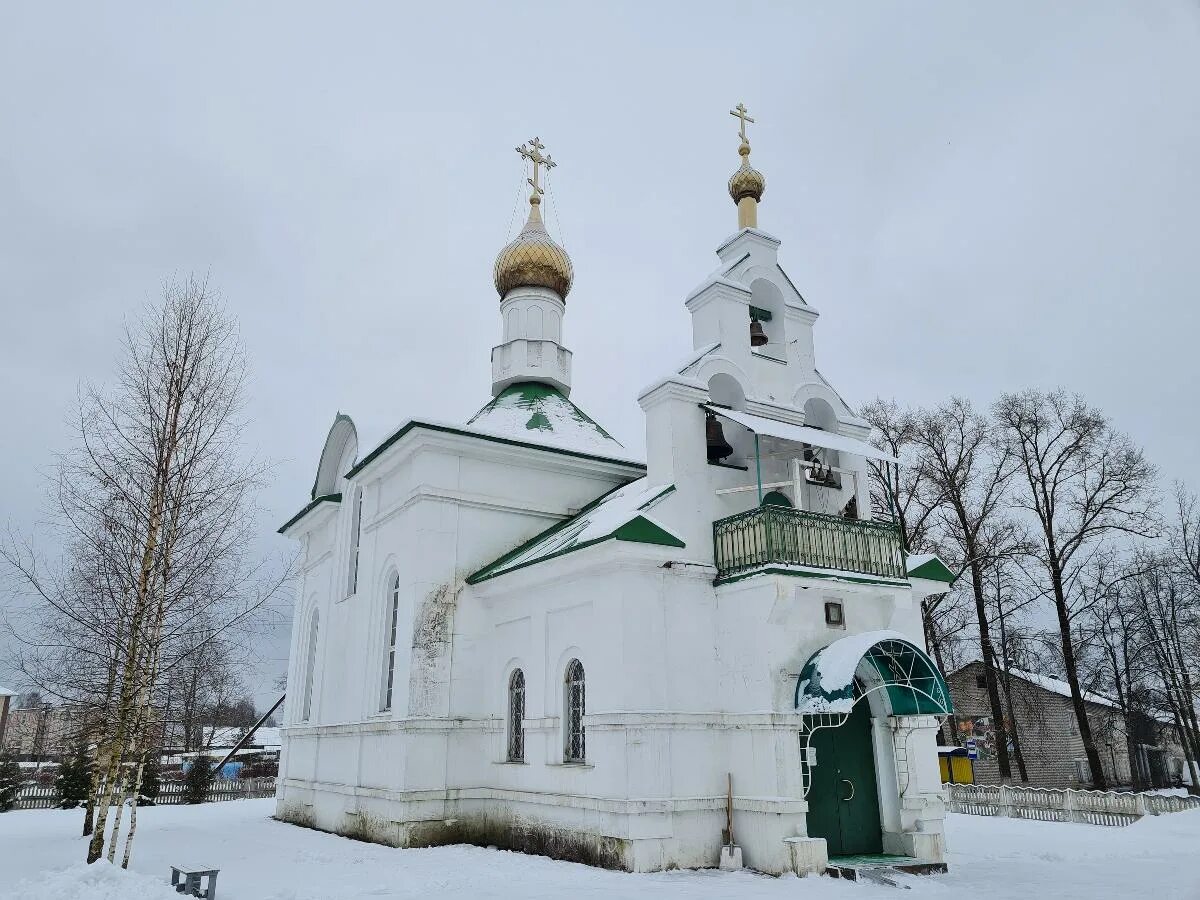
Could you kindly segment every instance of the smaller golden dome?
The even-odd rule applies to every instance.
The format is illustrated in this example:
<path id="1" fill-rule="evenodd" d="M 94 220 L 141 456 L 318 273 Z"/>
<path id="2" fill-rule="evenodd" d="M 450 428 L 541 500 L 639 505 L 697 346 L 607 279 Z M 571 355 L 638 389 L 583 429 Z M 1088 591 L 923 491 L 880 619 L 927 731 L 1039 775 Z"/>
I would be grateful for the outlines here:
<path id="1" fill-rule="evenodd" d="M 729 179 L 728 188 L 731 197 L 736 204 L 745 197 L 752 197 L 756 202 L 760 201 L 765 189 L 765 177 L 762 173 L 750 166 L 749 161 L 750 148 L 748 143 L 744 141 L 738 149 L 742 159 L 741 165 Z"/>
<path id="2" fill-rule="evenodd" d="M 520 234 L 500 251 L 494 266 L 494 282 L 501 299 L 513 288 L 525 286 L 549 288 L 565 300 L 573 282 L 573 267 L 567 252 L 551 239 L 540 217 L 539 201 L 536 197 L 531 200 L 530 215 Z"/>

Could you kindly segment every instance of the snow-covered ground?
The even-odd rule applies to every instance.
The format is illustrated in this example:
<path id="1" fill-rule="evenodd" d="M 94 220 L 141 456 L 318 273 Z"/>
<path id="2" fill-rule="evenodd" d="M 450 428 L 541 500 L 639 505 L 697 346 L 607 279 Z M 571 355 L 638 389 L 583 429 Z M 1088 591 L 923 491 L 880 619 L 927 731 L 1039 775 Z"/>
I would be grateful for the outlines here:
<path id="1" fill-rule="evenodd" d="M 641 900 L 757 900 L 761 898 L 898 898 L 894 888 L 813 878 L 803 880 L 711 871 L 629 875 L 517 854 L 464 846 L 395 851 L 272 821 L 273 800 L 267 799 L 142 809 L 131 874 L 106 866 L 78 866 L 84 852 L 80 811 L 22 811 L 0 814 L 0 899 L 18 900 L 168 900 L 177 896 L 167 885 L 170 863 L 219 866 L 218 900 L 357 900 L 361 898 L 470 898 L 474 900 L 586 900 L 630 898 Z M 1125 829 L 952 815 L 948 823 L 951 852 L 949 875 L 907 879 L 913 900 L 970 897 L 974 900 L 1053 898 L 1187 900 L 1200 899 L 1200 815 L 1200 811 L 1146 819 Z"/>

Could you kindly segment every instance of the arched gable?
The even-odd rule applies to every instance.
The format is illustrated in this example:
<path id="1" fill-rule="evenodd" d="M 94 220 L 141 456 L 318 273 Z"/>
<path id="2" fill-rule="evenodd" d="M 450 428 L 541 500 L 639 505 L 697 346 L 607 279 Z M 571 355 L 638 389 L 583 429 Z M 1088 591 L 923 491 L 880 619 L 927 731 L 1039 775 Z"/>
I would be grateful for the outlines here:
<path id="1" fill-rule="evenodd" d="M 803 410 L 810 400 L 821 400 L 831 408 L 839 424 L 852 420 L 858 421 L 856 415 L 835 392 L 827 385 L 820 381 L 810 381 L 797 388 L 792 397 L 792 406 Z M 823 427 L 821 423 L 816 423 L 817 427 Z"/>
<path id="2" fill-rule="evenodd" d="M 738 383 L 744 394 L 747 386 L 754 383 L 749 374 L 736 363 L 727 357 L 719 354 L 709 354 L 701 360 L 700 364 L 692 376 L 698 381 L 708 385 L 716 375 L 724 375 L 728 376 Z"/>
<path id="3" fill-rule="evenodd" d="M 353 465 L 357 458 L 358 442 L 357 432 L 351 417 L 338 412 L 328 434 L 320 459 L 316 477 L 311 495 L 312 499 L 341 492 L 342 478 Z"/>

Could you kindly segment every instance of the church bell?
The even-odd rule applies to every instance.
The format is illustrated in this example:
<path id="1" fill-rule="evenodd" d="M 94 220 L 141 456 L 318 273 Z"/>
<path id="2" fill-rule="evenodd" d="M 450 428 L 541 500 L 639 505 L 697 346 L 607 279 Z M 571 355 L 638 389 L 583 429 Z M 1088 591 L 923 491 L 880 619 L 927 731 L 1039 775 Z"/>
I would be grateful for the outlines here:
<path id="1" fill-rule="evenodd" d="M 733 454 L 733 449 L 724 436 L 721 424 L 713 414 L 709 413 L 706 420 L 707 459 L 711 462 L 719 461 Z"/>
<path id="2" fill-rule="evenodd" d="M 750 324 L 750 342 L 752 347 L 758 347 L 768 343 L 768 339 L 762 326 L 761 322 L 757 319 L 753 319 Z"/>

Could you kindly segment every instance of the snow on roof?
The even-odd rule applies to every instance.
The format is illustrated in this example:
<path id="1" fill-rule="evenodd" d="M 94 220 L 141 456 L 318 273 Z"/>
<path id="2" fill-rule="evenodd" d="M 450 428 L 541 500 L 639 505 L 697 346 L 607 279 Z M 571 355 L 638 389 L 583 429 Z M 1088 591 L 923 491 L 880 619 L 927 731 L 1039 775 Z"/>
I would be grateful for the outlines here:
<path id="1" fill-rule="evenodd" d="M 16 696 L 15 692 L 8 689 L 0 685 L 0 697 L 9 696 Z"/>
<path id="2" fill-rule="evenodd" d="M 625 448 L 601 427 L 555 388 L 539 383 L 528 382 L 510 385 L 469 420 L 467 426 L 492 435 L 586 453 L 625 456 Z"/>
<path id="3" fill-rule="evenodd" d="M 1069 683 L 1051 676 L 1014 668 L 1008 668 L 1007 673 L 1051 692 L 1067 698 L 1072 697 Z M 1083 696 L 1085 701 L 1099 705 L 1116 708 L 1118 704 L 1113 700 L 1098 694 L 1084 691 Z M 981 659 L 973 659 L 957 669 L 955 674 L 964 670 L 969 666 L 982 663 Z"/>
<path id="4" fill-rule="evenodd" d="M 244 733 L 244 729 L 236 726 L 221 726 L 213 728 L 210 745 L 213 749 L 222 749 L 231 748 L 236 745 Z M 263 726 L 256 730 L 247 742 L 247 746 L 278 747 L 281 743 L 280 728 Z"/>
<path id="5" fill-rule="evenodd" d="M 717 415 L 735 422 L 758 434 L 849 453 L 855 455 L 899 464 L 899 460 L 865 442 L 843 435 L 808 426 L 803 426 L 741 411 L 736 411 L 713 405 L 705 405 L 705 409 Z"/>
<path id="6" fill-rule="evenodd" d="M 697 349 L 693 350 L 682 365 L 677 366 L 674 370 L 677 374 L 683 374 L 690 368 L 695 365 L 706 356 L 721 346 L 719 342 L 709 344 Z"/>
<path id="7" fill-rule="evenodd" d="M 474 583 L 611 538 L 684 547 L 683 541 L 667 527 L 647 513 L 662 499 L 675 490 L 674 485 L 647 486 L 644 476 L 610 492 L 574 516 L 556 525 L 471 575 L 467 580 Z"/>
<path id="8" fill-rule="evenodd" d="M 937 555 L 931 553 L 908 555 L 906 564 L 907 572 L 910 578 L 922 578 L 952 585 L 955 580 L 955 575 Z"/>
<path id="9" fill-rule="evenodd" d="M 1071 697 L 1071 690 L 1068 682 L 1049 676 L 1017 669 L 1011 667 L 1008 672 L 1053 693 L 1066 697 Z M 1110 707 L 1117 707 L 1117 703 L 1106 697 L 1090 692 L 1083 692 L 1084 701 Z"/>

